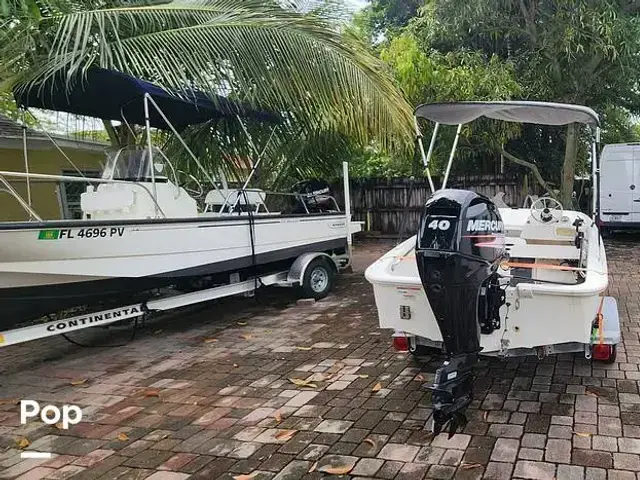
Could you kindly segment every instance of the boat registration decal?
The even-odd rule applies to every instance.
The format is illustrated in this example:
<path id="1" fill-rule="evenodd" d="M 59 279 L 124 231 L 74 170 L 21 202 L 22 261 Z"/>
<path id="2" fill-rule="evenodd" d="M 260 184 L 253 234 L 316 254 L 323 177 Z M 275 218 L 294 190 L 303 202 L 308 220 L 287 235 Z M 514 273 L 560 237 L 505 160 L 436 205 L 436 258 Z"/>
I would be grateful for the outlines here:
<path id="1" fill-rule="evenodd" d="M 75 230 L 73 229 L 68 229 L 40 230 L 38 236 L 38 240 L 56 240 L 81 238 L 82 239 L 123 237 L 125 231 L 125 227 L 104 227 L 100 228 L 88 228 Z"/>

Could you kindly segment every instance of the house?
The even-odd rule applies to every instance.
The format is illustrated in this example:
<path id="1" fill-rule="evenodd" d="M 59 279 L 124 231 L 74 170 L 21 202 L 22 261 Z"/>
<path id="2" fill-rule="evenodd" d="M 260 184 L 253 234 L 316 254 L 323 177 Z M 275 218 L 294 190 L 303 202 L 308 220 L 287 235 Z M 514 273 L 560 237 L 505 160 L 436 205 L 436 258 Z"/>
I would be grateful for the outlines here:
<path id="1" fill-rule="evenodd" d="M 28 168 L 30 173 L 79 176 L 78 171 L 70 164 L 69 159 L 86 176 L 96 177 L 100 174 L 105 158 L 106 144 L 78 140 L 63 136 L 51 135 L 55 144 L 43 133 L 27 128 L 27 148 Z M 80 194 L 85 190 L 85 183 L 58 182 L 31 179 L 30 184 L 32 209 L 44 220 L 79 218 L 80 214 L 79 204 Z M 23 130 L 20 124 L 0 113 L 0 171 L 26 172 L 23 142 Z M 27 220 L 29 216 L 19 203 L 0 181 L 0 221 L 16 221 Z M 5 178 L 26 202 L 28 197 L 27 190 L 27 182 L 23 179 Z M 69 160 L 57 149 L 57 144 Z"/>

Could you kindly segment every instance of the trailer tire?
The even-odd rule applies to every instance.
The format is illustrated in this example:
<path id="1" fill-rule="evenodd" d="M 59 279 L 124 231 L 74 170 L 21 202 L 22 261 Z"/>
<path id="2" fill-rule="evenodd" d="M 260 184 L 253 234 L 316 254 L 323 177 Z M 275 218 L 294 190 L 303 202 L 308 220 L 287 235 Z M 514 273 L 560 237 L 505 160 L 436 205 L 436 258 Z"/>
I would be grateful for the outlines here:
<path id="1" fill-rule="evenodd" d="M 301 284 L 302 293 L 304 298 L 313 298 L 316 300 L 326 297 L 333 287 L 335 280 L 335 271 L 324 258 L 317 258 L 310 262 L 305 271 Z"/>

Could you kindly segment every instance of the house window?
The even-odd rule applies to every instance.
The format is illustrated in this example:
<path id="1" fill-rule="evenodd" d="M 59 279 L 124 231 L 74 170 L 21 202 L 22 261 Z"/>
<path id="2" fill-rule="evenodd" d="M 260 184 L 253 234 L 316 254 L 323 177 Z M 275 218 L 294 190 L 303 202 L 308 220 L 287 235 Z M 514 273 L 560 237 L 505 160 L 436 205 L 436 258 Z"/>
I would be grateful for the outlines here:
<path id="1" fill-rule="evenodd" d="M 60 182 L 58 190 L 62 219 L 82 219 L 82 212 L 80 202 L 81 194 L 85 192 L 89 183 L 79 182 Z M 86 177 L 93 178 L 99 178 L 101 175 L 101 170 L 88 169 L 82 170 L 82 174 Z M 80 175 L 76 170 L 63 170 L 61 175 L 79 177 Z"/>

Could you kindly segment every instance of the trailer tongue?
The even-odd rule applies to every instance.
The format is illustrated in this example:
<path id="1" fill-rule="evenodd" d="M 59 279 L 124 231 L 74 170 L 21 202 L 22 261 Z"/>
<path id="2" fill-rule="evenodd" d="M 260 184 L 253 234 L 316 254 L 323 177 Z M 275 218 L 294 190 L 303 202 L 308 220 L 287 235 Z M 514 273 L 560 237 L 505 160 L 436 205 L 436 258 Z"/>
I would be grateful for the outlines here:
<path id="1" fill-rule="evenodd" d="M 447 189 L 436 192 L 427 202 L 422 216 L 416 249 L 416 259 L 421 280 L 441 333 L 448 358 L 436 372 L 434 384 L 428 387 L 432 390 L 434 433 L 438 434 L 448 423 L 450 436 L 466 424 L 465 412 L 472 399 L 472 367 L 480 350 L 480 334 L 500 327 L 499 309 L 505 298 L 498 281 L 497 269 L 500 263 L 507 258 L 504 239 L 504 227 L 496 206 L 487 198 L 469 191 Z"/>

